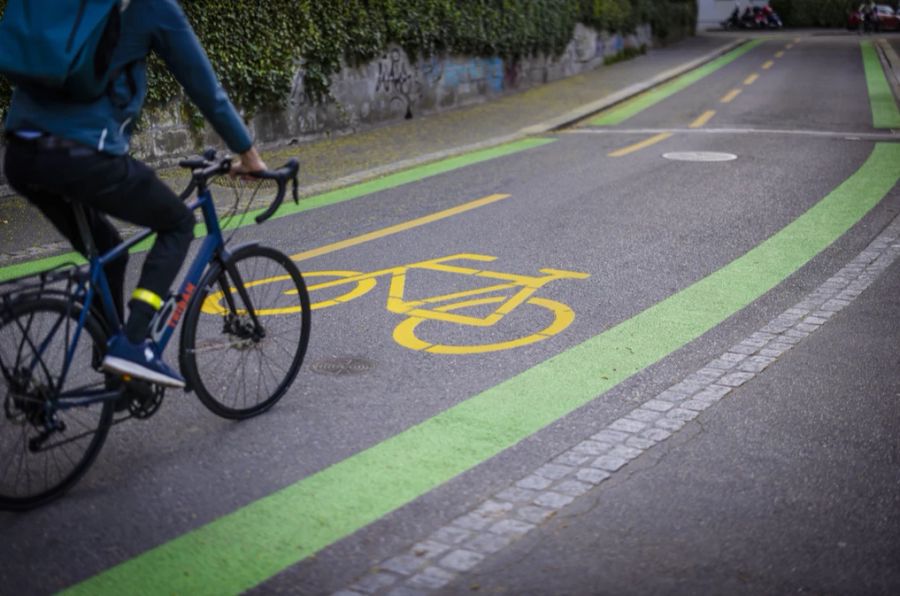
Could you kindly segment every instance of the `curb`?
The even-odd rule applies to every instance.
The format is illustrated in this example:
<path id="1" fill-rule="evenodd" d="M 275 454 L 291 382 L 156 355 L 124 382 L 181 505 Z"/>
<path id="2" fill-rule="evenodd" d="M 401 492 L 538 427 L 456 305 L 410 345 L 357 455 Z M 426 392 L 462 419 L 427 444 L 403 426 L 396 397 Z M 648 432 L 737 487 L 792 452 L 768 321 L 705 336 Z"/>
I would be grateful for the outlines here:
<path id="1" fill-rule="evenodd" d="M 745 43 L 747 39 L 739 39 L 698 58 L 659 74 L 646 81 L 634 84 L 600 100 L 581 106 L 552 119 L 533 125 L 522 128 L 518 132 L 467 145 L 455 147 L 359 172 L 329 181 L 305 187 L 301 194 L 307 196 L 323 193 L 384 176 L 428 163 L 513 142 L 529 136 L 555 131 L 569 126 L 592 115 L 628 100 L 637 95 L 667 82 L 711 61 Z M 0 201 L 14 194 L 7 185 L 0 185 Z"/>
<path id="2" fill-rule="evenodd" d="M 875 46 L 885 72 L 891 75 L 887 77 L 896 101 L 900 101 L 900 57 L 889 43 L 884 38 L 880 38 L 876 41 Z"/>

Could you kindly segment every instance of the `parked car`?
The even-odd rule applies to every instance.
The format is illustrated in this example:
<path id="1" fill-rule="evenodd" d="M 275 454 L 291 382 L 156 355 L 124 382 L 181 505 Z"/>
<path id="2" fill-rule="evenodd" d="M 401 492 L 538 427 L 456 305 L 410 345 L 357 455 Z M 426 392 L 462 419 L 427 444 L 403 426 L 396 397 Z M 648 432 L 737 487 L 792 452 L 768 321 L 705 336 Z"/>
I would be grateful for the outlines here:
<path id="1" fill-rule="evenodd" d="M 873 18 L 867 20 L 865 17 L 865 5 L 861 5 L 859 9 L 852 11 L 848 17 L 847 28 L 851 30 L 876 31 L 893 31 L 900 30 L 900 17 L 891 6 L 885 5 L 875 5 Z"/>

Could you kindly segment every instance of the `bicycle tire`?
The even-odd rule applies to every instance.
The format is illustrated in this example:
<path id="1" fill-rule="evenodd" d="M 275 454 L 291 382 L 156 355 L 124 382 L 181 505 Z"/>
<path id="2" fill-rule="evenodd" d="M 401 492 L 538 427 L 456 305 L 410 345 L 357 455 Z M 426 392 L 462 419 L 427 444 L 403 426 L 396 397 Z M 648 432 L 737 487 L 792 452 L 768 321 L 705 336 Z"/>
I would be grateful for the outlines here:
<path id="1" fill-rule="evenodd" d="M 298 268 L 286 255 L 272 248 L 251 245 L 237 249 L 226 263 L 215 264 L 205 276 L 187 310 L 181 337 L 180 366 L 190 388 L 210 411 L 227 419 L 244 419 L 266 412 L 283 396 L 297 376 L 305 355 L 310 333 L 310 303 L 306 285 Z M 255 313 L 264 330 L 264 337 L 255 337 L 251 315 L 238 287 L 239 282 L 248 295 Z M 254 385 L 258 395 L 253 399 L 235 393 L 252 390 Z M 277 356 L 287 357 L 288 363 L 282 366 L 276 363 Z M 242 282 L 234 280 L 235 270 Z"/>
<path id="2" fill-rule="evenodd" d="M 66 425 L 50 433 L 46 440 L 37 444 L 40 450 L 36 452 L 29 448 L 46 427 L 46 387 L 56 381 L 61 373 L 65 351 L 82 309 L 65 298 L 32 297 L 9 304 L 0 314 L 0 362 L 4 364 L 2 407 L 0 414 L 0 509 L 16 511 L 28 510 L 60 497 L 74 485 L 92 465 L 104 443 L 113 419 L 113 401 L 105 400 L 87 406 L 56 410 L 55 416 Z M 100 357 L 105 351 L 107 337 L 101 324 L 89 313 L 83 331 L 75 348 L 63 391 L 87 387 L 103 387 L 106 377 L 99 371 Z M 29 374 L 25 363 L 33 360 L 38 345 L 44 345 L 38 366 Z M 42 469 L 45 478 L 43 484 L 36 483 Z"/>

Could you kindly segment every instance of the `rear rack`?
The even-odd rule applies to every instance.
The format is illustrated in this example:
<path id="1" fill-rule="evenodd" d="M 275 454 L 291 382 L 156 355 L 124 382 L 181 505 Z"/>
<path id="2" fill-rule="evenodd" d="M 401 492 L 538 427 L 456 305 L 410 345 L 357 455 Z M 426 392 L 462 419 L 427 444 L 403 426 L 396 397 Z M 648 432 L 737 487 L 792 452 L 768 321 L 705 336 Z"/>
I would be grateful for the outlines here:
<path id="1" fill-rule="evenodd" d="M 3 312 L 16 302 L 25 299 L 33 299 L 50 294 L 55 295 L 69 295 L 74 285 L 87 279 L 88 273 L 87 265 L 79 265 L 74 262 L 64 262 L 50 269 L 35 273 L 28 274 L 8 280 L 0 282 L 0 308 Z"/>

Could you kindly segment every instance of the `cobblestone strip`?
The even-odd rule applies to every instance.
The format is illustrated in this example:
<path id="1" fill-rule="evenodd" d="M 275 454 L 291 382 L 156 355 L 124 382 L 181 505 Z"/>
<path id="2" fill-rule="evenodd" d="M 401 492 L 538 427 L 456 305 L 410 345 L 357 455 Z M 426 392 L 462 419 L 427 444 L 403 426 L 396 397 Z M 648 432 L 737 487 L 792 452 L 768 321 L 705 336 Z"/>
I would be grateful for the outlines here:
<path id="1" fill-rule="evenodd" d="M 900 254 L 900 221 L 899 217 L 852 261 L 799 302 L 698 370 L 514 483 L 496 493 L 472 510 L 455 519 L 406 551 L 384 561 L 335 596 L 387 595 L 406 596 L 431 594 L 472 569 L 487 557 L 501 550 L 610 477 L 647 450 L 662 442 L 735 389 L 749 381 L 855 300 Z"/>

